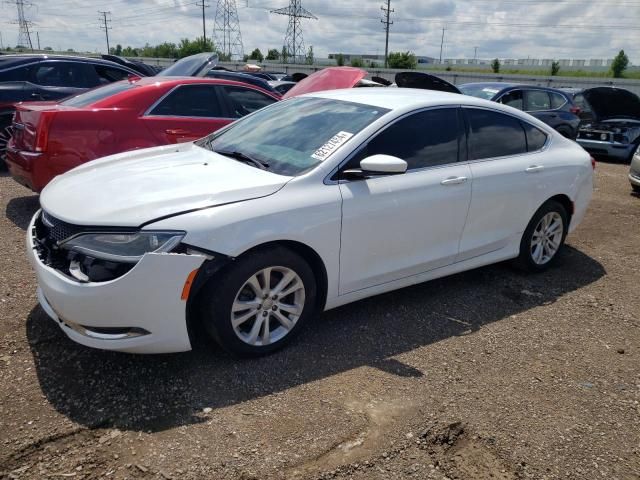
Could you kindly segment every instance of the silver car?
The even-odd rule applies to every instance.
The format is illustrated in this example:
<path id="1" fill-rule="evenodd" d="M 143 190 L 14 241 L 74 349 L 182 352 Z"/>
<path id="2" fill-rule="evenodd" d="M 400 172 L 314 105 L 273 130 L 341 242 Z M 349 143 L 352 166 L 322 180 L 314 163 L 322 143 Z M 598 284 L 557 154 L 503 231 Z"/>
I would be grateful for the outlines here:
<path id="1" fill-rule="evenodd" d="M 637 147 L 631 161 L 629 176 L 629 180 L 632 188 L 635 193 L 640 194 L 640 146 Z"/>

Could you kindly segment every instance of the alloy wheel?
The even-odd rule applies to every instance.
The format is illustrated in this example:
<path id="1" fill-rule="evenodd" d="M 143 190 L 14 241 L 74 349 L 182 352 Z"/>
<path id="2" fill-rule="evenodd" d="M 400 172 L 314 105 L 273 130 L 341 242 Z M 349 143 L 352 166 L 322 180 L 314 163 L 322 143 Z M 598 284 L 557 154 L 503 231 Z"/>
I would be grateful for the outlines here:
<path id="1" fill-rule="evenodd" d="M 231 323 L 236 336 L 245 343 L 254 346 L 264 346 L 272 344 L 284 338 L 295 326 L 303 311 L 305 303 L 305 286 L 299 275 L 292 269 L 280 266 L 275 266 L 262 269 L 247 279 L 237 293 L 231 308 Z"/>
<path id="2" fill-rule="evenodd" d="M 7 145 L 12 135 L 13 129 L 11 125 L 8 125 L 0 129 L 0 161 L 4 160 L 6 153 Z"/>
<path id="3" fill-rule="evenodd" d="M 538 265 L 544 265 L 552 259 L 558 251 L 561 245 L 564 232 L 564 227 L 562 218 L 560 214 L 556 212 L 549 212 L 542 217 L 533 232 L 531 240 L 530 249 L 531 257 L 534 263 Z"/>

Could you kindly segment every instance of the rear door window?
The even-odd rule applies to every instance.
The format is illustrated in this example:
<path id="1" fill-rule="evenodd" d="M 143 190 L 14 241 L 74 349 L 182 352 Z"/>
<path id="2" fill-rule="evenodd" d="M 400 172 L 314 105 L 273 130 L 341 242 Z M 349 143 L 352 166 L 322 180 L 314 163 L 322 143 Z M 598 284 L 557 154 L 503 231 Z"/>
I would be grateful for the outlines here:
<path id="1" fill-rule="evenodd" d="M 256 90 L 244 87 L 228 86 L 223 86 L 223 93 L 227 98 L 230 105 L 231 116 L 234 118 L 239 118 L 272 104 L 276 102 L 275 99 Z"/>
<path id="2" fill-rule="evenodd" d="M 128 78 L 129 72 L 124 70 L 112 67 L 100 65 L 94 65 L 94 68 L 98 77 L 98 80 L 101 85 L 109 84 L 110 83 Z"/>
<path id="3" fill-rule="evenodd" d="M 527 143 L 525 133 L 520 121 L 514 117 L 494 111 L 481 109 L 465 108 L 469 125 L 468 146 L 469 160 L 479 160 L 527 153 Z"/>
<path id="4" fill-rule="evenodd" d="M 54 61 L 45 61 L 34 67 L 33 82 L 38 85 L 43 86 L 63 87 L 86 88 L 97 86 L 98 82 L 96 74 L 91 65 L 84 63 L 76 62 Z"/>
<path id="5" fill-rule="evenodd" d="M 527 90 L 526 93 L 525 111 L 534 111 L 551 110 L 551 103 L 550 98 L 548 92 L 539 90 Z"/>
<path id="6" fill-rule="evenodd" d="M 218 118 L 227 116 L 221 105 L 214 85 L 183 85 L 176 88 L 163 99 L 149 114 L 153 116 L 169 116 L 192 117 Z"/>
<path id="7" fill-rule="evenodd" d="M 523 94 L 522 90 L 515 90 L 510 92 L 509 92 L 502 96 L 500 100 L 500 103 L 513 107 L 520 110 L 524 110 L 524 101 Z"/>

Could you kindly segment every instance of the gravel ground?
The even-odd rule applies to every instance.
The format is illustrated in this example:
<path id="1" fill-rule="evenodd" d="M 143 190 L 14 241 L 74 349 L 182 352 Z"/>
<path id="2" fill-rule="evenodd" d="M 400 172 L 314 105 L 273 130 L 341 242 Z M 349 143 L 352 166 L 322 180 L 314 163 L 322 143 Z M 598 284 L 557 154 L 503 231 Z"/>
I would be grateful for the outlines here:
<path id="1" fill-rule="evenodd" d="M 640 198 L 632 196 L 626 178 L 627 166 L 599 163 L 594 201 L 582 226 L 572 235 L 556 267 L 541 275 L 525 275 L 504 264 L 484 268 L 369 299 L 323 314 L 289 348 L 264 359 L 234 360 L 205 341 L 188 354 L 137 356 L 91 350 L 70 342 L 36 304 L 34 276 L 24 256 L 24 231 L 38 199 L 6 176 L 0 177 L 1 243 L 0 268 L 0 478 L 329 479 L 453 478 L 468 479 L 640 479 L 640 268 Z"/>

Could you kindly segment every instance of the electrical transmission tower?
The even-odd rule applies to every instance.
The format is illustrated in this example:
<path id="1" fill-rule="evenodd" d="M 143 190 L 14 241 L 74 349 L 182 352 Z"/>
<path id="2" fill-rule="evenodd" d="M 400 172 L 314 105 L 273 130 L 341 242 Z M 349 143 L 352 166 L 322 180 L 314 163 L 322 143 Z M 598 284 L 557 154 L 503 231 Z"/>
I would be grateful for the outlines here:
<path id="1" fill-rule="evenodd" d="M 302 7 L 302 0 L 290 0 L 289 6 L 281 9 L 271 10 L 271 13 L 289 16 L 289 21 L 287 31 L 285 37 L 283 51 L 283 62 L 286 63 L 290 60 L 294 63 L 304 63 L 306 52 L 303 37 L 301 23 L 301 19 L 318 19 L 312 13 Z"/>
<path id="2" fill-rule="evenodd" d="M 33 51 L 33 47 L 30 35 L 29 27 L 33 24 L 25 18 L 24 9 L 25 6 L 29 7 L 33 5 L 32 4 L 23 0 L 15 0 L 16 5 L 18 13 L 18 17 L 17 21 L 11 23 L 19 24 L 19 30 L 18 41 L 17 45 L 23 47 L 28 47 Z"/>
<path id="3" fill-rule="evenodd" d="M 244 56 L 244 52 L 239 19 L 235 0 L 218 0 L 216 10 L 213 35 L 215 46 L 222 55 L 221 60 L 243 60 Z"/>
<path id="4" fill-rule="evenodd" d="M 108 31 L 112 28 L 110 25 L 111 20 L 106 17 L 111 15 L 111 11 L 99 11 L 100 15 L 100 21 L 102 24 L 100 27 L 100 29 L 104 30 L 106 38 L 107 50 L 107 54 L 111 53 L 110 52 L 109 37 Z"/>
<path id="5" fill-rule="evenodd" d="M 385 63 L 384 65 L 386 69 L 388 66 L 388 57 L 389 35 L 389 31 L 390 27 L 393 23 L 393 21 L 390 21 L 390 14 L 394 12 L 390 7 L 391 0 L 387 0 L 387 3 L 386 7 L 382 6 L 381 9 L 385 16 L 381 21 L 385 26 L 386 33 L 385 50 Z"/>

